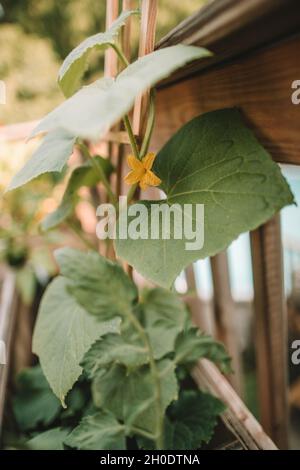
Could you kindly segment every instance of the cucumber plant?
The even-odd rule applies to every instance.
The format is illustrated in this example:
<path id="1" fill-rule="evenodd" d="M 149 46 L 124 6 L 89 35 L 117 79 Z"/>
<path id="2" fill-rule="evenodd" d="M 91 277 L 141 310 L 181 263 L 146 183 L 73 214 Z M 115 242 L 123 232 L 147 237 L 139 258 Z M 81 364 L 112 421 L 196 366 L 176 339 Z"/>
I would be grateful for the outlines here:
<path id="1" fill-rule="evenodd" d="M 142 143 L 138 143 L 133 133 L 129 115 L 136 98 L 186 63 L 208 57 L 211 53 L 205 49 L 181 44 L 156 51 L 129 64 L 121 49 L 118 38 L 120 30 L 129 16 L 138 15 L 138 11 L 125 11 L 108 30 L 86 39 L 67 56 L 59 72 L 58 82 L 66 97 L 65 101 L 41 120 L 30 136 L 45 134 L 43 142 L 23 168 L 12 180 L 9 190 L 19 187 L 46 172 L 61 172 L 75 147 L 79 148 L 86 161 L 71 174 L 60 206 L 41 223 L 44 230 L 52 229 L 72 215 L 77 202 L 77 191 L 82 186 L 92 187 L 100 183 L 120 218 L 124 211 L 110 182 L 110 175 L 114 170 L 108 160 L 91 154 L 87 142 L 100 140 L 113 125 L 122 119 L 131 144 L 131 154 L 127 159 L 131 170 L 125 181 L 132 186 L 126 195 L 128 215 L 137 203 L 135 197 L 137 187 L 158 186 L 166 196 L 160 200 L 138 202 L 147 208 L 150 204 L 159 209 L 162 204 L 204 204 L 204 245 L 196 250 L 185 250 L 186 239 L 165 238 L 161 230 L 155 239 L 117 238 L 114 243 L 117 259 L 125 261 L 158 286 L 141 292 L 119 263 L 100 256 L 94 249 L 86 252 L 65 247 L 54 253 L 61 273 L 49 286 L 42 300 L 33 339 L 33 351 L 38 355 L 43 372 L 53 392 L 65 407 L 74 384 L 83 376 L 91 383 L 93 406 L 71 430 L 60 432 L 65 446 L 81 449 L 124 449 L 133 444 L 138 447 L 164 449 L 196 449 L 211 438 L 217 415 L 224 409 L 219 400 L 196 389 L 187 378 L 189 370 L 199 358 L 207 358 L 219 365 L 224 372 L 230 371 L 230 361 L 223 346 L 193 326 L 186 307 L 172 288 L 175 279 L 187 265 L 198 259 L 213 255 L 224 249 L 241 233 L 255 228 L 266 221 L 284 206 L 293 202 L 293 196 L 278 167 L 244 124 L 239 112 L 235 109 L 219 110 L 197 117 L 182 127 L 156 155 L 149 153 L 155 113 L 153 99 L 150 100 L 146 130 Z M 116 52 L 121 65 L 121 71 L 115 78 L 101 78 L 86 86 L 80 86 L 91 51 L 105 50 L 110 47 Z M 141 225 L 149 223 L 147 210 L 140 221 Z"/>

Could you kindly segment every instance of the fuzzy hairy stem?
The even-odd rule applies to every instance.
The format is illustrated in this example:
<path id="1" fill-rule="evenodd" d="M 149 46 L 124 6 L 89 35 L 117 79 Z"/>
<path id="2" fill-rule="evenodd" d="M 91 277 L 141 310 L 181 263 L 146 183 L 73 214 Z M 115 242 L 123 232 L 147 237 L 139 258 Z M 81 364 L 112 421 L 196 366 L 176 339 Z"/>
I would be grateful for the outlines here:
<path id="1" fill-rule="evenodd" d="M 92 157 L 87 146 L 83 143 L 82 142 L 79 146 L 83 154 L 86 159 L 90 160 L 95 172 L 99 175 L 100 179 L 106 190 L 109 198 L 112 204 L 116 205 L 117 204 L 117 200 L 115 195 L 108 180 L 105 175 L 102 168 L 99 164 L 97 160 Z"/>
<path id="2" fill-rule="evenodd" d="M 82 232 L 76 225 L 70 221 L 68 221 L 67 224 L 68 226 L 77 237 L 85 244 L 88 249 L 95 251 L 97 251 L 96 247 L 86 238 L 84 236 Z"/>
<path id="3" fill-rule="evenodd" d="M 160 374 L 157 368 L 154 357 L 152 347 L 149 340 L 147 335 L 143 327 L 137 318 L 131 311 L 127 311 L 127 316 L 129 320 L 136 330 L 140 338 L 144 344 L 148 352 L 149 356 L 150 369 L 155 389 L 155 396 L 156 418 L 156 430 L 154 438 L 156 447 L 159 450 L 163 449 L 164 442 L 163 429 L 164 416 L 162 404 L 162 399 L 160 378 Z"/>
<path id="4" fill-rule="evenodd" d="M 140 155 L 137 143 L 132 128 L 128 115 L 125 115 L 123 119 L 126 130 L 129 138 L 132 151 L 135 157 L 135 158 L 140 159 Z"/>

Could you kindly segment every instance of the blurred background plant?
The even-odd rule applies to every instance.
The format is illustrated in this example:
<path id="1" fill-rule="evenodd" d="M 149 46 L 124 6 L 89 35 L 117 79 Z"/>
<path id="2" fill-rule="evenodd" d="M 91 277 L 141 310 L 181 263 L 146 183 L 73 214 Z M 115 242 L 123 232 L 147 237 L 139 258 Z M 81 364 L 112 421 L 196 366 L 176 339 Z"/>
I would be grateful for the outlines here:
<path id="1" fill-rule="evenodd" d="M 59 241 L 60 235 L 54 232 L 41 236 L 39 228 L 39 223 L 46 213 L 49 202 L 45 197 L 53 185 L 53 177 L 41 178 L 32 185 L 28 185 L 25 189 L 21 189 L 3 195 L 9 181 L 17 166 L 26 160 L 28 152 L 30 153 L 37 144 L 32 142 L 26 146 L 19 142 L 8 143 L 0 142 L 0 170 L 1 174 L 0 189 L 1 196 L 0 201 L 0 262 L 13 268 L 17 275 L 17 284 L 24 303 L 29 304 L 34 300 L 37 284 L 46 284 L 56 271 L 56 267 L 51 255 L 51 246 Z"/>
<path id="2" fill-rule="evenodd" d="M 69 52 L 86 37 L 104 30 L 106 1 L 82 0 L 9 0 L 1 0 L 0 21 L 0 43 L 5 46 L 0 49 L 0 79 L 5 81 L 7 88 L 7 103 L 5 107 L 0 108 L 0 125 L 38 119 L 60 102 L 63 98 L 56 81 L 57 72 L 62 61 Z M 196 11 L 210 0 L 190 0 L 186 2 L 174 2 L 174 0 L 159 0 L 159 17 L 157 32 L 157 40 L 181 21 Z M 87 80 L 92 79 L 96 71 L 103 70 L 103 56 L 98 54 L 92 58 L 90 72 Z M 138 42 L 138 26 L 136 22 L 133 34 L 136 51 Z"/>
<path id="3" fill-rule="evenodd" d="M 0 79 L 4 81 L 6 86 L 6 106 L 0 106 L 0 131 L 2 126 L 39 119 L 64 99 L 56 81 L 57 73 L 62 61 L 69 52 L 86 37 L 105 29 L 105 19 L 106 1 L 88 0 L 0 0 L 0 43 L 3 45 L 0 50 Z M 40 234 L 39 224 L 46 214 L 54 210 L 61 198 L 65 185 L 57 184 L 53 193 L 53 184 L 63 180 L 61 176 L 57 179 L 55 175 L 48 175 L 35 181 L 24 188 L 2 196 L 11 178 L 23 165 L 39 142 L 25 143 L 23 139 L 10 141 L 0 137 L 0 211 L 0 261 L 7 263 L 15 268 L 18 274 L 18 284 L 25 302 L 30 302 L 34 296 L 37 282 L 48 279 L 55 273 L 56 268 L 53 262 L 50 249 L 62 236 L 62 230 Z M 171 0 L 161 0 L 157 33 L 157 40 L 182 20 L 197 10 L 210 0 L 191 0 L 187 2 L 175 2 Z M 89 199 L 89 194 L 83 190 L 81 203 L 78 210 L 86 215 L 82 220 L 85 230 L 94 235 L 96 222 L 92 217 L 91 206 L 84 201 Z M 91 71 L 86 77 L 87 81 L 93 80 L 96 73 L 101 75 L 103 68 L 103 55 L 97 54 L 92 58 Z M 137 51 L 139 30 L 138 22 L 135 22 L 133 34 L 136 52 Z M 75 215 L 76 223 L 80 225 Z"/>

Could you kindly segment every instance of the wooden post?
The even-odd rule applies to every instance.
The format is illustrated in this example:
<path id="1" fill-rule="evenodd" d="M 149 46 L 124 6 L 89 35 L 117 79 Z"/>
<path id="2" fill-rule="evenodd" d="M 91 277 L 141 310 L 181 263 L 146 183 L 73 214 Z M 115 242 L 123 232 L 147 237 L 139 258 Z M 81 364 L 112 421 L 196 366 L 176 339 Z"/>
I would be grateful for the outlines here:
<path id="1" fill-rule="evenodd" d="M 218 254 L 210 259 L 212 274 L 214 293 L 213 302 L 214 306 L 216 330 L 216 337 L 219 341 L 223 342 L 228 351 L 228 352 L 232 359 L 232 366 L 234 373 L 229 376 L 229 380 L 232 385 L 238 394 L 242 396 L 243 392 L 242 375 L 242 366 L 238 342 L 238 334 L 236 329 L 235 306 L 231 293 L 228 261 L 226 251 Z"/>
<path id="2" fill-rule="evenodd" d="M 17 311 L 17 301 L 16 280 L 15 273 L 9 270 L 6 271 L 1 289 L 0 302 L 0 339 L 4 342 L 6 349 L 6 365 L 0 365 L 0 436 L 3 420 L 4 406 L 5 404 L 11 359 L 13 333 Z"/>
<path id="3" fill-rule="evenodd" d="M 254 284 L 256 355 L 258 375 L 258 387 L 261 421 L 264 428 L 278 446 L 282 449 L 286 449 L 288 445 L 287 429 L 288 425 L 287 370 L 287 318 L 284 294 L 282 253 L 280 223 L 280 216 L 276 215 L 273 219 L 251 233 L 251 241 Z"/>
<path id="4" fill-rule="evenodd" d="M 11 368 L 15 377 L 23 368 L 33 365 L 32 341 L 32 338 L 34 326 L 35 313 L 33 304 L 26 305 L 23 302 L 19 294 L 17 297 L 17 310 L 13 338 L 14 350 L 13 352 Z"/>
<path id="5" fill-rule="evenodd" d="M 190 264 L 185 270 L 186 279 L 189 292 L 184 298 L 184 300 L 188 307 L 191 313 L 192 319 L 196 326 L 203 331 L 208 334 L 214 336 L 215 332 L 215 327 L 210 309 L 198 295 L 197 290 L 194 268 L 194 264 Z"/>

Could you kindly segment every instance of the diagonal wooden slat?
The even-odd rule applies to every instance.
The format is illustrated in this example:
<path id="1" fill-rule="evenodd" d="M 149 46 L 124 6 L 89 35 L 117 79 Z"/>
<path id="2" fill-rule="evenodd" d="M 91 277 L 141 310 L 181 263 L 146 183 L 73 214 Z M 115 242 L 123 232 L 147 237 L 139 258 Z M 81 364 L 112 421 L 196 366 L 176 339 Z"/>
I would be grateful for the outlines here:
<path id="1" fill-rule="evenodd" d="M 226 425 L 231 429 L 245 449 L 250 450 L 277 450 L 276 446 L 263 430 L 261 426 L 245 405 L 241 399 L 215 365 L 206 359 L 201 359 L 192 371 L 192 376 L 200 388 L 208 391 L 222 400 L 226 404 L 227 408 L 223 414 L 222 418 Z"/>

